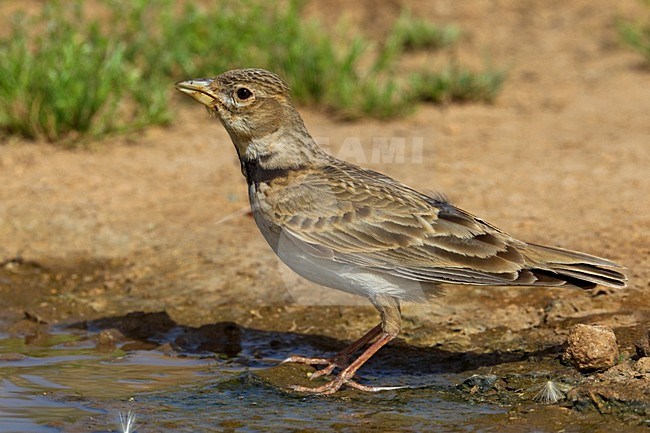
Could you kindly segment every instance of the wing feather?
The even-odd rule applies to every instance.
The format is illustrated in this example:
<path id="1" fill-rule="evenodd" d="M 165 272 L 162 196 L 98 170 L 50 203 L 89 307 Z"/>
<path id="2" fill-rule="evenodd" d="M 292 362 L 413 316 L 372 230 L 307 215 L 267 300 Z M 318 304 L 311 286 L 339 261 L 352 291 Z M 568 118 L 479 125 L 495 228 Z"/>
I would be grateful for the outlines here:
<path id="1" fill-rule="evenodd" d="M 322 170 L 313 170 L 307 173 L 295 184 L 286 186 L 282 196 L 270 204 L 275 219 L 291 238 L 314 246 L 319 252 L 330 249 L 333 260 L 363 266 L 398 276 L 424 281 L 437 281 L 471 283 L 496 284 L 516 280 L 516 272 L 522 268 L 524 260 L 514 246 L 518 242 L 497 229 L 441 200 L 428 197 L 378 173 L 356 168 L 353 176 L 348 166 L 343 169 L 334 165 Z"/>
<path id="2" fill-rule="evenodd" d="M 440 197 L 428 197 L 384 175 L 333 160 L 332 165 L 308 170 L 283 187 L 283 193 L 267 198 L 269 217 L 294 241 L 306 244 L 304 249 L 338 262 L 360 266 L 399 277 L 430 283 L 442 282 L 468 284 L 512 285 L 558 285 L 566 284 L 589 287 L 597 283 L 620 287 L 625 285 L 625 275 L 613 269 L 620 266 L 607 260 L 577 252 L 529 244 L 515 239 L 488 223 L 452 205 Z"/>

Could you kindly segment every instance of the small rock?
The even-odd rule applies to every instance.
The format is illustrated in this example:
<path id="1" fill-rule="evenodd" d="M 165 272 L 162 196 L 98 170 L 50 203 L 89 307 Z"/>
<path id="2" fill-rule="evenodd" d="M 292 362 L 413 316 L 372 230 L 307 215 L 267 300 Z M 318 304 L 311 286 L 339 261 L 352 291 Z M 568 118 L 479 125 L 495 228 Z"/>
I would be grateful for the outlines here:
<path id="1" fill-rule="evenodd" d="M 605 370 L 615 365 L 619 355 L 615 334 L 611 328 L 604 326 L 578 324 L 571 328 L 567 340 L 567 347 L 563 355 L 563 361 L 570 363 L 580 371 L 588 371 Z"/>
<path id="2" fill-rule="evenodd" d="M 156 348 L 156 350 L 161 352 L 166 356 L 172 356 L 177 355 L 177 351 L 174 348 L 170 342 L 166 342 Z"/>
<path id="3" fill-rule="evenodd" d="M 221 322 L 214 324 L 204 325 L 198 328 L 188 328 L 184 334 L 176 338 L 174 342 L 181 350 L 200 351 L 206 351 L 223 354 L 229 357 L 237 355 L 241 350 L 241 330 L 235 323 L 229 322 Z"/>
<path id="4" fill-rule="evenodd" d="M 648 329 L 641 338 L 640 338 L 635 342 L 635 346 L 637 354 L 642 357 L 650 357 L 650 329 Z"/>
<path id="5" fill-rule="evenodd" d="M 116 349 L 117 343 L 124 341 L 124 336 L 119 330 L 115 329 L 105 329 L 100 332 L 97 337 L 97 341 L 96 350 L 102 352 L 110 352 Z"/>
<path id="6" fill-rule="evenodd" d="M 641 372 L 642 373 L 650 373 L 650 357 L 644 357 L 642 358 L 641 358 L 637 361 L 635 366 L 637 371 Z"/>
<path id="7" fill-rule="evenodd" d="M 126 352 L 143 350 L 144 351 L 152 350 L 156 349 L 159 345 L 153 342 L 145 341 L 135 341 L 124 344 L 121 349 Z"/>
<path id="8" fill-rule="evenodd" d="M 492 374 L 482 375 L 474 374 L 466 379 L 461 383 L 457 385 L 457 388 L 463 390 L 473 393 L 477 391 L 486 392 L 492 388 L 498 380 L 498 376 Z"/>
<path id="9" fill-rule="evenodd" d="M 28 358 L 28 356 L 23 354 L 10 352 L 12 353 L 8 353 L 0 354 L 0 362 L 5 361 L 11 362 L 12 361 L 21 361 Z"/>

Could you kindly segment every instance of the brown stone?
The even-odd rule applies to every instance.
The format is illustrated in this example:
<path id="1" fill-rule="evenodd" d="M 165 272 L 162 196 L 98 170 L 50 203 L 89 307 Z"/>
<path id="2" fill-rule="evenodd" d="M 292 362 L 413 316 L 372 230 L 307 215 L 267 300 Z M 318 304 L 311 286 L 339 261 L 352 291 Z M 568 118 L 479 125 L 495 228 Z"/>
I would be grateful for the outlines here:
<path id="1" fill-rule="evenodd" d="M 617 361 L 619 353 L 615 334 L 611 328 L 604 326 L 578 324 L 571 328 L 567 340 L 567 346 L 563 356 L 563 361 L 570 363 L 580 371 L 589 371 L 604 370 L 613 366 Z"/>
<path id="2" fill-rule="evenodd" d="M 645 357 L 641 358 L 637 361 L 635 366 L 638 371 L 642 373 L 650 373 L 650 357 Z"/>
<path id="3" fill-rule="evenodd" d="M 116 329 L 105 329 L 100 332 L 97 336 L 97 341 L 96 350 L 103 352 L 109 352 L 115 350 L 117 346 L 117 343 L 123 341 L 124 337 L 120 331 Z"/>

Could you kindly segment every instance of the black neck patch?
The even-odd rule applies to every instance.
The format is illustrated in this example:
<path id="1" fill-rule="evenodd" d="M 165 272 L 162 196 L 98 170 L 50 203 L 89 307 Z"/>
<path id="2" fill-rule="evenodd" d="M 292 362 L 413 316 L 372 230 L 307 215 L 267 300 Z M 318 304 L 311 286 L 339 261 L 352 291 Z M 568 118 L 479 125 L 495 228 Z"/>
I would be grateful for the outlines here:
<path id="1" fill-rule="evenodd" d="M 291 169 L 267 169 L 261 166 L 260 165 L 258 160 L 247 160 L 245 161 L 241 161 L 242 171 L 249 185 L 253 184 L 257 187 L 261 183 L 269 183 L 278 178 L 285 177 Z"/>

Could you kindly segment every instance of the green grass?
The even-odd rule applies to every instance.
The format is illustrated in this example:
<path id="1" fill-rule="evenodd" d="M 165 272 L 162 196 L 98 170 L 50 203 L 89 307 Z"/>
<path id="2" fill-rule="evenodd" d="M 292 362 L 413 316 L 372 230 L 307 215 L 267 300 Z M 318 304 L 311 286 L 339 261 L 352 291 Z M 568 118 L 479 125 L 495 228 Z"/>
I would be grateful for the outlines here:
<path id="1" fill-rule="evenodd" d="M 67 140 L 71 142 L 86 135 L 96 136 L 168 121 L 167 102 L 164 77 L 153 75 L 143 79 L 142 72 L 128 57 L 127 45 L 118 38 L 109 38 L 96 22 L 84 23 L 79 6 L 63 9 L 60 5 L 47 6 L 35 22 L 46 30 L 35 36 L 29 34 L 34 22 L 22 16 L 15 17 L 12 36 L 0 44 L 0 127 L 7 133 L 32 138 L 44 138 L 50 141 Z"/>
<path id="2" fill-rule="evenodd" d="M 343 118 L 370 116 L 384 118 L 407 115 L 418 102 L 489 101 L 494 99 L 503 81 L 502 75 L 491 70 L 474 72 L 461 68 L 450 59 L 448 68 L 442 71 L 421 71 L 412 81 L 397 72 L 405 52 L 416 50 L 442 50 L 455 44 L 460 34 L 455 26 L 437 27 L 404 11 L 385 40 L 372 42 L 362 37 L 338 38 L 317 22 L 301 17 L 301 1 L 291 0 L 281 5 L 261 0 L 235 2 L 219 1 L 207 10 L 190 3 L 181 7 L 171 0 L 96 1 L 102 9 L 101 20 L 92 19 L 81 0 L 48 2 L 39 16 L 16 16 L 9 36 L 0 41 L 0 132 L 31 138 L 39 138 L 76 145 L 80 140 L 170 122 L 169 100 L 175 80 L 213 75 L 237 67 L 260 67 L 275 71 L 289 82 L 296 102 L 320 106 Z"/>
<path id="3" fill-rule="evenodd" d="M 411 51 L 425 49 L 439 49 L 451 46 L 458 41 L 461 35 L 460 29 L 454 25 L 438 26 L 426 20 L 419 18 L 415 18 L 410 11 L 404 9 L 394 26 L 391 36 L 392 42 L 407 51 Z"/>
<path id="4" fill-rule="evenodd" d="M 417 73 L 412 76 L 412 90 L 415 94 L 416 99 L 427 102 L 439 103 L 460 102 L 493 102 L 504 83 L 505 75 L 502 71 L 489 69 L 484 71 L 478 72 L 463 69 L 452 63 L 446 69 L 439 71 Z"/>
<path id="5" fill-rule="evenodd" d="M 650 20 L 646 20 L 645 23 L 638 22 L 622 21 L 618 22 L 617 26 L 619 34 L 625 44 L 642 55 L 645 61 L 646 65 L 650 66 Z M 650 0 L 642 0 L 648 10 L 648 15 L 650 18 Z"/>

